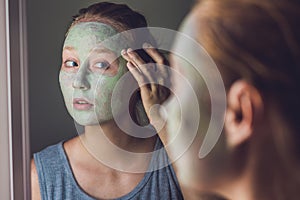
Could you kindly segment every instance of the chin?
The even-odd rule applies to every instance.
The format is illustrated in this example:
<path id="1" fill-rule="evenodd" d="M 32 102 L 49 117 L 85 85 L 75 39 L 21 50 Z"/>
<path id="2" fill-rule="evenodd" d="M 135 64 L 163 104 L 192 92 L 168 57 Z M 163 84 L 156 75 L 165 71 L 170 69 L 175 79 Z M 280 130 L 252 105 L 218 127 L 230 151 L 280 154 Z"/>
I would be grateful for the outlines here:
<path id="1" fill-rule="evenodd" d="M 83 120 L 79 120 L 73 119 L 77 122 L 76 123 L 82 126 L 91 126 L 98 125 L 100 124 L 96 122 L 92 122 Z"/>
<path id="2" fill-rule="evenodd" d="M 96 119 L 78 119 L 74 117 L 73 119 L 77 122 L 75 123 L 77 123 L 82 126 L 98 126 L 106 123 L 112 120 L 113 119 L 98 119 L 100 120 Z"/>

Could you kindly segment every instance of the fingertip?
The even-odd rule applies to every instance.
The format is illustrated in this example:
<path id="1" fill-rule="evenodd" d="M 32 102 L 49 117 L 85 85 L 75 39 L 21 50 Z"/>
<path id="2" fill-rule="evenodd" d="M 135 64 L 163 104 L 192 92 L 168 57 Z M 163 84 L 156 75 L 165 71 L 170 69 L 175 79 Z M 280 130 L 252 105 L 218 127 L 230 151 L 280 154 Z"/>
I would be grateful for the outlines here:
<path id="1" fill-rule="evenodd" d="M 133 52 L 133 49 L 132 48 L 128 48 L 127 51 L 127 53 L 129 53 Z"/>
<path id="2" fill-rule="evenodd" d="M 143 45 L 144 50 L 145 49 L 150 48 L 152 48 L 152 45 L 148 44 L 150 43 L 145 42 Z"/>
<path id="3" fill-rule="evenodd" d="M 121 50 L 121 55 L 126 55 L 126 50 L 124 49 Z"/>

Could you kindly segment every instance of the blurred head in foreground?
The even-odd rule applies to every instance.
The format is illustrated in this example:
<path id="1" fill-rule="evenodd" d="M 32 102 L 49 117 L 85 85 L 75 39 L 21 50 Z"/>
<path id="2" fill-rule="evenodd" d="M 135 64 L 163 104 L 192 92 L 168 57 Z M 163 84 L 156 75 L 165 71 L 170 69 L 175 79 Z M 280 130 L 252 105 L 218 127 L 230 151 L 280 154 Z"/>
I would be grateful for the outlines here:
<path id="1" fill-rule="evenodd" d="M 198 192 L 211 192 L 220 194 L 229 199 L 299 199 L 300 169 L 299 165 L 300 157 L 300 121 L 298 116 L 300 109 L 300 1 L 288 0 L 240 0 L 203 0 L 198 2 L 183 24 L 182 31 L 190 36 L 200 44 L 215 63 L 221 75 L 226 93 L 226 109 L 224 113 L 224 125 L 217 143 L 209 154 L 203 158 L 199 159 L 199 150 L 203 142 L 209 122 L 214 123 L 211 117 L 212 102 L 202 74 L 197 73 L 197 66 L 191 66 L 181 58 L 172 56 L 172 65 L 189 79 L 197 96 L 201 117 L 197 134 L 191 146 L 175 163 L 178 170 L 178 178 L 184 193 L 191 196 L 197 196 Z M 178 137 L 185 138 L 189 133 L 189 124 L 195 123 L 193 117 L 186 117 L 181 120 L 183 129 L 178 129 L 178 119 L 180 108 L 192 110 L 188 92 L 181 92 L 185 97 L 181 102 L 181 107 L 172 105 L 172 100 L 168 106 L 172 108 L 169 114 L 169 131 L 174 132 L 180 130 Z M 199 65 L 206 65 L 199 56 Z M 189 44 L 175 45 L 179 48 L 188 48 L 183 46 Z M 180 87 L 178 80 L 174 87 Z M 182 44 L 179 38 L 176 44 Z M 213 92 L 218 94 L 218 90 Z"/>

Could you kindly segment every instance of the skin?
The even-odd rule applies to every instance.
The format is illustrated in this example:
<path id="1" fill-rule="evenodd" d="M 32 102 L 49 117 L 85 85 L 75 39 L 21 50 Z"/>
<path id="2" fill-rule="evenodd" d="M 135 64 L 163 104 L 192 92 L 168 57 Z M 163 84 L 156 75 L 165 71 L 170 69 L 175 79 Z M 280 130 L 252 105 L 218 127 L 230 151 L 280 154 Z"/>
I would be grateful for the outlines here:
<path id="1" fill-rule="evenodd" d="M 117 33 L 113 28 L 105 24 L 94 22 L 90 22 L 86 23 L 81 23 L 76 25 L 70 29 L 64 43 L 62 60 L 63 60 L 59 78 L 61 88 L 67 109 L 76 122 L 82 125 L 93 125 L 107 121 L 112 119 L 111 98 L 113 90 L 117 82 L 120 78 L 127 70 L 123 60 L 117 58 L 118 49 L 107 49 L 111 47 L 109 45 L 103 46 L 100 42 Z M 86 110 L 78 110 L 73 108 L 73 98 L 85 98 L 94 105 L 90 109 Z"/>

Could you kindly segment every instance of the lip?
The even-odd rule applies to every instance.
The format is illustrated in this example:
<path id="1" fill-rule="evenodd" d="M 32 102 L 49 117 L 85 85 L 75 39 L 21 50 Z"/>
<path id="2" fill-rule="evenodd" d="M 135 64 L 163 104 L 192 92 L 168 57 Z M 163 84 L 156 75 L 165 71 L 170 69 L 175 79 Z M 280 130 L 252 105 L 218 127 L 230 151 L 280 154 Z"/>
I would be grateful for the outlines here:
<path id="1" fill-rule="evenodd" d="M 73 101 L 73 108 L 77 110 L 87 110 L 91 109 L 94 105 L 88 100 L 84 98 L 74 98 Z"/>

